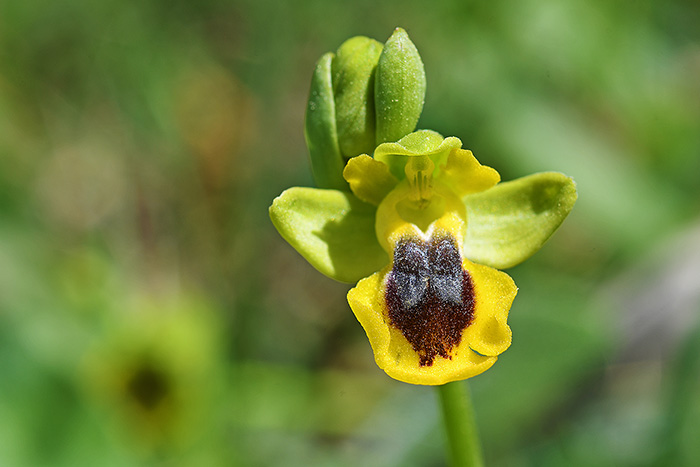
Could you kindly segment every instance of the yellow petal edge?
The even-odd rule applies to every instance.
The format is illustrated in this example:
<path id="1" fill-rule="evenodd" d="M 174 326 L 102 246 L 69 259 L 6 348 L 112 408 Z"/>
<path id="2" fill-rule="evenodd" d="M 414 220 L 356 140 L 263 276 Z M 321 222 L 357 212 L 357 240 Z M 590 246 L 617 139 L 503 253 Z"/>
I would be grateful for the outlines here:
<path id="1" fill-rule="evenodd" d="M 496 170 L 490 167 L 480 164 L 471 151 L 463 149 L 453 149 L 449 154 L 446 165 L 442 167 L 442 177 L 445 182 L 451 185 L 453 189 L 458 196 L 464 196 L 468 194 L 484 191 L 496 185 L 500 180 L 500 175 Z"/>

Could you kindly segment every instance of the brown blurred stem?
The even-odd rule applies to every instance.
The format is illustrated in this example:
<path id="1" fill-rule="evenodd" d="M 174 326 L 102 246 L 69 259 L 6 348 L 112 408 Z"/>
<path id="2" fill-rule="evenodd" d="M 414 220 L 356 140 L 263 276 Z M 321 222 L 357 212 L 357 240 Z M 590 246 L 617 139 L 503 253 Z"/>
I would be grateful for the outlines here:
<path id="1" fill-rule="evenodd" d="M 440 403 L 449 447 L 451 454 L 453 467 L 483 467 L 483 461 L 477 429 L 475 422 L 470 393 L 467 384 L 463 382 L 454 382 L 436 387 L 440 397 Z"/>

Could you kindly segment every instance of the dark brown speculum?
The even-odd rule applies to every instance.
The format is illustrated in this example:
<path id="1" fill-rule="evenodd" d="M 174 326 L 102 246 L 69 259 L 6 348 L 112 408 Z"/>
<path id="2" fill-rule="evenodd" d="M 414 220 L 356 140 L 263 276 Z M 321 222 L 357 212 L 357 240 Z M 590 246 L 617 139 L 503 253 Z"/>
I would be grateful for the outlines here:
<path id="1" fill-rule="evenodd" d="M 473 320 L 474 312 L 474 296 L 472 280 L 468 272 L 463 269 L 461 256 L 454 240 L 450 236 L 437 234 L 426 241 L 408 237 L 401 239 L 396 245 L 392 270 L 388 273 L 385 296 L 390 324 L 400 331 L 420 356 L 420 366 L 430 366 L 438 355 L 445 358 L 451 358 L 451 350 L 460 343 L 463 332 Z"/>

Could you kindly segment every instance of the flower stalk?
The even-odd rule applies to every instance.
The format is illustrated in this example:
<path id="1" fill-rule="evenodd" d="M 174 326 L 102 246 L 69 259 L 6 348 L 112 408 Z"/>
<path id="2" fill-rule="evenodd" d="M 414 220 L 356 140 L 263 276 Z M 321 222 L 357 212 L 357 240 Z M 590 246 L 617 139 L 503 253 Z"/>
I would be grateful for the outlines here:
<path id="1" fill-rule="evenodd" d="M 436 388 L 439 395 L 441 410 L 453 467 L 483 467 L 483 459 L 472 405 L 470 392 L 467 384 L 458 381 L 438 386 Z"/>

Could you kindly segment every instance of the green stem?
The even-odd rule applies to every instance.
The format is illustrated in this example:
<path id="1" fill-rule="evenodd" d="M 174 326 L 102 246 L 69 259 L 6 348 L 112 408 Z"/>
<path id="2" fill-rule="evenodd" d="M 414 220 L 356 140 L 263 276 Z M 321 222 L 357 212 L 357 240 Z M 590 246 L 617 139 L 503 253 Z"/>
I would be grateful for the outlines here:
<path id="1" fill-rule="evenodd" d="M 441 386 L 437 386 L 442 410 L 444 424 L 454 467 L 483 467 L 483 460 L 468 386 L 461 382 L 453 382 Z"/>
<path id="2" fill-rule="evenodd" d="M 697 385 L 697 376 L 700 372 L 700 322 L 693 331 L 679 347 L 677 357 L 671 365 L 671 374 L 667 381 L 670 387 L 663 419 L 662 431 L 659 437 L 659 453 L 653 465 L 680 465 L 689 460 L 683 457 L 684 440 L 688 438 L 683 436 L 692 420 L 693 413 L 692 406 L 696 393 L 694 389 Z"/>

